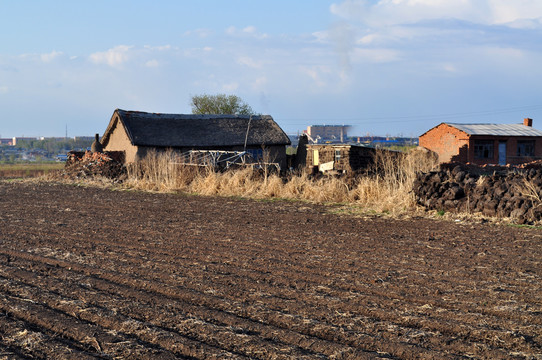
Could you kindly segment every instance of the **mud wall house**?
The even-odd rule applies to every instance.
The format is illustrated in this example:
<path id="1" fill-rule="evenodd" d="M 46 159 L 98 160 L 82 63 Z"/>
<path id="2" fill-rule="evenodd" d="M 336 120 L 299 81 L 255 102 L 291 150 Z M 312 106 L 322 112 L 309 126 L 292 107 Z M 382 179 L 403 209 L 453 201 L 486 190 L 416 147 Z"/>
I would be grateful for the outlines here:
<path id="1" fill-rule="evenodd" d="M 375 154 L 377 150 L 374 148 L 364 146 L 344 144 L 338 145 L 319 145 L 314 144 L 310 145 L 306 145 L 307 152 L 306 159 L 306 165 L 309 170 L 317 170 L 322 172 L 333 171 L 341 173 L 348 173 L 368 168 L 373 162 Z"/>
<path id="2" fill-rule="evenodd" d="M 442 123 L 422 134 L 419 138 L 419 145 L 436 153 L 439 157 L 439 163 L 453 162 L 472 163 L 480 165 L 489 164 L 521 164 L 542 158 L 542 131 L 532 128 L 532 119 L 526 118 L 522 124 L 470 124 Z"/>
<path id="3" fill-rule="evenodd" d="M 269 159 L 273 162 L 279 163 L 282 169 L 286 167 L 286 146 L 290 144 L 289 138 L 273 119 L 270 115 L 251 116 L 239 115 L 206 115 L 149 113 L 116 109 L 102 138 L 101 142 L 105 151 L 124 151 L 126 162 L 133 162 L 143 158 L 151 151 L 165 151 L 169 149 L 180 152 L 195 150 L 243 151 L 246 143 L 246 150 L 257 156 L 261 156 L 264 149 L 269 152 Z"/>

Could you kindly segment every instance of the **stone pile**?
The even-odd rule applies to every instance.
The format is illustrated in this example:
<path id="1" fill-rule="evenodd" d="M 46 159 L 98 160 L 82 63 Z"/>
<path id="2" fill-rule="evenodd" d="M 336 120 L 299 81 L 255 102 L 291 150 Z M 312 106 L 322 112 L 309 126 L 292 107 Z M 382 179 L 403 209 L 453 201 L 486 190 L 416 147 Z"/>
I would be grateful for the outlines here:
<path id="1" fill-rule="evenodd" d="M 491 173 L 487 173 L 488 169 L 476 168 L 460 165 L 452 166 L 443 166 L 440 171 L 418 174 L 413 187 L 413 191 L 419 204 L 429 209 L 440 211 L 452 211 L 472 213 L 480 213 L 484 215 L 493 217 L 510 218 L 520 224 L 531 223 L 542 220 L 542 167 L 512 168 L 495 170 Z"/>
<path id="2" fill-rule="evenodd" d="M 63 171 L 62 176 L 70 178 L 86 178 L 98 176 L 104 177 L 117 180 L 122 180 L 126 173 L 126 169 L 123 163 L 122 153 L 116 152 L 93 152 L 88 151 L 84 152 L 70 152 Z"/>

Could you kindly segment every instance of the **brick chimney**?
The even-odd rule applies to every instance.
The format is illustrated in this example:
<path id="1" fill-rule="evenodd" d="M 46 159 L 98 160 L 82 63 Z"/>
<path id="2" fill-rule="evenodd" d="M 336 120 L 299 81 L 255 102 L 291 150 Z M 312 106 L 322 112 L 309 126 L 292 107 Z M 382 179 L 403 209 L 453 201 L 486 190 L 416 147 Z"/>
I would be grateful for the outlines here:
<path id="1" fill-rule="evenodd" d="M 526 126 L 532 127 L 532 121 L 534 121 L 530 118 L 524 118 L 524 120 L 523 124 Z"/>

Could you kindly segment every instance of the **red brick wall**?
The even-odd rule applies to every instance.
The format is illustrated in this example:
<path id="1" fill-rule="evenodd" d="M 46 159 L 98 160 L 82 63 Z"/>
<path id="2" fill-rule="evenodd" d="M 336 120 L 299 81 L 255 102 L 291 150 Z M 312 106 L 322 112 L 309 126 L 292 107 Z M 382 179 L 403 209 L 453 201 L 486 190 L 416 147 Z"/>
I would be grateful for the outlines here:
<path id="1" fill-rule="evenodd" d="M 469 145 L 469 154 L 468 158 L 470 162 L 481 165 L 488 164 L 499 164 L 499 154 L 498 152 L 499 142 L 506 142 L 506 164 L 519 164 L 542 158 L 542 138 L 534 137 L 506 137 L 484 136 L 472 136 Z M 474 140 L 494 140 L 494 155 L 493 159 L 476 159 L 474 155 Z M 517 157 L 517 142 L 523 140 L 535 140 L 535 152 L 534 157 Z"/>
<path id="2" fill-rule="evenodd" d="M 440 163 L 453 161 L 464 162 L 468 162 L 468 135 L 462 131 L 443 123 L 421 135 L 419 139 L 419 145 L 432 151 L 438 154 Z"/>
<path id="3" fill-rule="evenodd" d="M 534 159 L 542 159 L 542 138 L 538 137 L 515 137 L 509 139 L 507 146 L 507 156 L 510 164 L 515 164 L 527 162 L 525 158 L 517 158 L 517 141 L 526 140 L 535 140 L 535 150 Z M 526 159 L 529 160 L 535 160 L 533 159 Z"/>

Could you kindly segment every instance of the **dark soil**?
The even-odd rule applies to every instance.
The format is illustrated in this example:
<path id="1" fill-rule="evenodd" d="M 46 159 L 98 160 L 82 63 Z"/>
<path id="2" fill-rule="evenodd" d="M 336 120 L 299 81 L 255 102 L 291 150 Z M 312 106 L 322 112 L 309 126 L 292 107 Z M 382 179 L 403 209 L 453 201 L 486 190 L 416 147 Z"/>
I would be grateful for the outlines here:
<path id="1" fill-rule="evenodd" d="M 31 182 L 0 182 L 0 359 L 117 359 L 221 358 L 287 359 L 542 359 L 542 231 L 483 224 L 463 224 L 425 219 L 398 220 L 330 214 L 329 208 L 292 202 L 261 202 L 238 199 L 143 193 Z"/>

